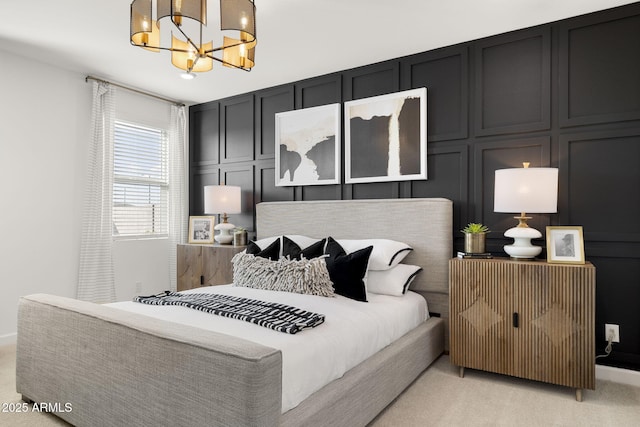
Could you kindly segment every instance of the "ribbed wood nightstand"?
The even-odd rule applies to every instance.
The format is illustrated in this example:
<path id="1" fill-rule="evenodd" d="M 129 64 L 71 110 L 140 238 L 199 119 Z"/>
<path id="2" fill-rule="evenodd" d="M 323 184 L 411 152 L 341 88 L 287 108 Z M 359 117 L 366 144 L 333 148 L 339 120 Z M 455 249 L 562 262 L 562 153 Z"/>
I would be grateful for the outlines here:
<path id="1" fill-rule="evenodd" d="M 582 389 L 595 389 L 595 267 L 589 263 L 582 265 L 552 264 L 542 261 L 523 261 L 504 258 L 488 259 L 450 259 L 450 362 L 460 367 L 460 377 L 464 376 L 464 367 L 499 373 L 576 388 L 576 400 L 582 401 Z"/>
<path id="2" fill-rule="evenodd" d="M 233 283 L 233 269 L 231 260 L 235 254 L 244 250 L 246 246 L 218 245 L 181 244 L 177 246 L 177 290 L 180 291 L 197 288 L 203 286 L 207 286 L 229 284 Z"/>

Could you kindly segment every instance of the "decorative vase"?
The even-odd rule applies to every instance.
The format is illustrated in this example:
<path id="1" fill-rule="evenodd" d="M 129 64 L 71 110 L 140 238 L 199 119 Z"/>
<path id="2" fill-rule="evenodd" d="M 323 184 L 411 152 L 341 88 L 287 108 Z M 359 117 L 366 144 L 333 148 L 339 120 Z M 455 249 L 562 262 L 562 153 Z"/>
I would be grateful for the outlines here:
<path id="1" fill-rule="evenodd" d="M 464 247 L 466 253 L 485 253 L 485 241 L 486 233 L 465 233 L 465 243 Z"/>

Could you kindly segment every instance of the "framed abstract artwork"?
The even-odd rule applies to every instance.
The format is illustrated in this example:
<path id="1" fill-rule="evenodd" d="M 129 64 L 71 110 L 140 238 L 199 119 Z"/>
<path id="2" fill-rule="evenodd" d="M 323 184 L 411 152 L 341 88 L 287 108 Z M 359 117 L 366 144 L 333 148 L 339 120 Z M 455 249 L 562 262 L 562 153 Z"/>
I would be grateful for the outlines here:
<path id="1" fill-rule="evenodd" d="M 344 103 L 345 125 L 345 180 L 346 184 L 388 181 L 417 180 L 427 179 L 427 91 L 425 87 L 391 94 L 349 101 Z"/>
<path id="2" fill-rule="evenodd" d="M 340 183 L 341 130 L 340 103 L 278 113 L 275 116 L 275 150 L 276 186 L 292 186 L 336 184 Z"/>

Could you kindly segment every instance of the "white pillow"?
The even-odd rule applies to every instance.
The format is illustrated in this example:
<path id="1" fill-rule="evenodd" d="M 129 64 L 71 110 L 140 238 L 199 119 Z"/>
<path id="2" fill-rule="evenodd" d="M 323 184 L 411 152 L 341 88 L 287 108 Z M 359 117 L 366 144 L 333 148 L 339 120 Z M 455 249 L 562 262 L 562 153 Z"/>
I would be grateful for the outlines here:
<path id="1" fill-rule="evenodd" d="M 348 253 L 370 246 L 374 246 L 369 261 L 369 270 L 387 270 L 399 264 L 399 263 L 414 249 L 405 243 L 387 239 L 345 239 L 337 241 L 344 249 Z"/>
<path id="2" fill-rule="evenodd" d="M 396 296 L 402 296 L 405 294 L 413 280 L 422 269 L 418 266 L 405 264 L 399 264 L 389 269 L 373 271 L 368 271 L 367 291 L 372 293 Z"/>

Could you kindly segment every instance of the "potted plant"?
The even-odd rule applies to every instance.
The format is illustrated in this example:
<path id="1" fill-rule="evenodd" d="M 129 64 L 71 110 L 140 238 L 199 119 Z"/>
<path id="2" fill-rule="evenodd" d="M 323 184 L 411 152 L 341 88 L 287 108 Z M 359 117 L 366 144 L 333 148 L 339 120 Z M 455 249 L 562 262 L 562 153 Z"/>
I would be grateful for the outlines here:
<path id="1" fill-rule="evenodd" d="M 233 236 L 233 240 L 234 246 L 246 246 L 247 242 L 247 231 L 245 228 L 241 227 L 236 227 L 234 230 Z"/>
<path id="2" fill-rule="evenodd" d="M 490 232 L 487 226 L 480 223 L 469 223 L 465 228 L 461 230 L 465 235 L 465 249 L 464 249 L 466 253 L 485 253 L 485 239 L 486 233 Z"/>

